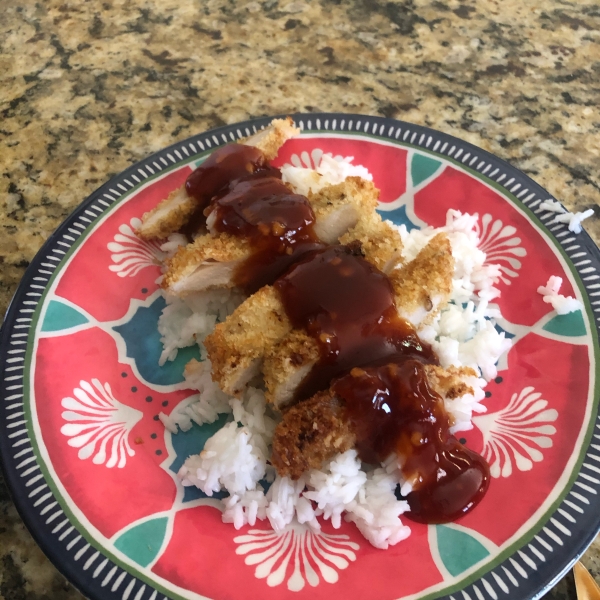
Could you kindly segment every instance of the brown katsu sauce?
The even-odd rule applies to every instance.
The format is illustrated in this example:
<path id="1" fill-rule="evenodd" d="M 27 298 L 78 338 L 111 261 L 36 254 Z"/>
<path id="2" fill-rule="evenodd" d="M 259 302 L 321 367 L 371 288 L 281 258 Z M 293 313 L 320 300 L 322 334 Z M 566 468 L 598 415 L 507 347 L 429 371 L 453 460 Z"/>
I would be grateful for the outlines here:
<path id="1" fill-rule="evenodd" d="M 407 497 L 411 510 L 407 515 L 415 521 L 437 523 L 452 521 L 471 510 L 485 494 L 489 480 L 489 469 L 483 458 L 462 446 L 449 431 L 451 424 L 440 396 L 430 389 L 423 364 L 440 364 L 431 347 L 420 340 L 412 325 L 398 315 L 389 278 L 362 257 L 355 247 L 333 246 L 307 255 L 274 284 L 280 294 L 288 317 L 295 328 L 302 328 L 318 342 L 321 358 L 300 386 L 295 401 L 305 399 L 333 384 L 332 391 L 345 402 L 357 439 L 356 446 L 361 460 L 371 463 L 381 462 L 394 452 L 403 458 L 403 473 L 407 480 L 415 480 L 414 490 Z"/>
<path id="2" fill-rule="evenodd" d="M 252 177 L 259 178 L 264 176 L 282 178 L 279 169 L 271 166 L 260 149 L 242 144 L 232 143 L 218 149 L 208 156 L 206 160 L 189 175 L 185 184 L 187 194 L 196 201 L 196 208 L 191 217 L 181 231 L 185 235 L 191 239 L 206 223 L 205 211 L 214 198 L 227 192 L 239 182 Z"/>
<path id="3" fill-rule="evenodd" d="M 216 231 L 248 239 L 253 250 L 252 254 L 237 270 L 234 276 L 234 283 L 248 293 L 253 293 L 265 285 L 273 282 L 306 252 L 323 247 L 313 230 L 314 214 L 306 197 L 293 193 L 281 180 L 271 177 L 252 178 L 238 182 L 228 193 L 213 200 L 211 205 L 214 212 L 214 227 Z"/>
<path id="4" fill-rule="evenodd" d="M 430 346 L 420 341 L 412 326 L 397 314 L 392 287 L 388 277 L 360 255 L 360 247 L 339 245 L 313 252 L 292 267 L 288 273 L 275 282 L 274 286 L 279 291 L 288 317 L 295 328 L 305 329 L 317 342 L 320 348 L 320 360 L 300 386 L 295 397 L 296 402 L 305 399 L 319 391 L 328 388 L 333 378 L 347 372 L 354 367 L 409 356 L 428 363 L 437 363 L 437 359 Z"/>
<path id="5" fill-rule="evenodd" d="M 281 180 L 281 173 L 279 169 L 270 165 L 260 149 L 235 143 L 220 148 L 210 155 L 186 180 L 186 191 L 197 203 L 196 209 L 180 232 L 187 236 L 190 241 L 206 227 L 207 217 L 212 217 L 212 230 L 248 240 L 252 248 L 251 256 L 239 267 L 234 275 L 234 284 L 249 295 L 275 280 L 306 252 L 323 246 L 313 231 L 315 217 L 306 197 L 293 193 Z"/>
<path id="6" fill-rule="evenodd" d="M 394 452 L 401 458 L 403 476 L 412 483 L 414 490 L 406 496 L 411 510 L 405 515 L 412 520 L 424 523 L 443 523 L 456 520 L 474 508 L 483 497 L 489 485 L 489 467 L 481 456 L 462 445 L 449 431 L 451 424 L 440 396 L 430 388 L 422 362 L 409 358 L 380 366 L 353 369 L 349 374 L 337 380 L 332 387 L 335 394 L 344 400 L 357 437 L 356 447 L 362 460 L 369 463 L 381 462 Z"/>

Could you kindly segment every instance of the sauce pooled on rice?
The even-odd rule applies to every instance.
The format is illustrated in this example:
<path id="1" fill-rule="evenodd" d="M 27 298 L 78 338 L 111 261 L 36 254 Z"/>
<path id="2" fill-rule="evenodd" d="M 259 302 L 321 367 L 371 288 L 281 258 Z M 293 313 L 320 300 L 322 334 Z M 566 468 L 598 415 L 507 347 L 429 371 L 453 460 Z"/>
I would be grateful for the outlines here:
<path id="1" fill-rule="evenodd" d="M 450 432 L 451 423 L 442 399 L 429 385 L 423 364 L 440 364 L 431 347 L 420 340 L 414 327 L 398 315 L 389 278 L 361 256 L 359 247 L 332 246 L 308 254 L 275 283 L 294 328 L 304 328 L 319 344 L 321 358 L 300 386 L 295 401 L 301 401 L 328 387 L 344 402 L 356 436 L 356 448 L 362 461 L 370 463 L 382 462 L 393 453 L 401 457 L 403 476 L 413 483 L 413 491 L 406 497 L 411 509 L 407 516 L 413 520 L 428 523 L 451 522 L 474 508 L 486 492 L 489 482 L 489 467 L 482 457 L 462 445 Z"/>

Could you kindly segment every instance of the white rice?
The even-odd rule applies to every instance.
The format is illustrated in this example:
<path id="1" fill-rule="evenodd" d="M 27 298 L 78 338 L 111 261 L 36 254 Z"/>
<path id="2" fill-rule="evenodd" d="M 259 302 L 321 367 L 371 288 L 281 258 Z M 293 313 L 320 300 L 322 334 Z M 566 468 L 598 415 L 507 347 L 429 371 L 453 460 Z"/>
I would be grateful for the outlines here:
<path id="1" fill-rule="evenodd" d="M 540 203 L 539 208 L 549 212 L 558 213 L 549 224 L 559 223 L 563 223 L 567 224 L 569 230 L 577 234 L 581 233 L 582 229 L 581 222 L 590 217 L 595 213 L 593 207 L 582 212 L 572 213 L 566 210 L 559 202 L 548 199 Z"/>
<path id="2" fill-rule="evenodd" d="M 330 153 L 321 155 L 320 161 L 315 170 L 291 165 L 285 165 L 281 168 L 282 178 L 283 182 L 292 184 L 298 194 L 306 195 L 310 192 L 315 193 L 327 185 L 333 185 L 341 183 L 347 178 L 351 176 L 360 177 L 367 180 L 372 181 L 372 176 L 364 166 L 350 164 L 354 157 L 348 157 L 344 158 L 340 156 L 334 157 Z"/>
<path id="3" fill-rule="evenodd" d="M 275 531 L 283 531 L 291 522 L 305 523 L 316 531 L 320 529 L 320 520 L 330 520 L 333 527 L 339 528 L 343 519 L 355 524 L 367 540 L 376 547 L 384 549 L 409 537 L 410 529 L 399 518 L 408 510 L 408 503 L 395 497 L 398 484 L 404 496 L 411 491 L 411 482 L 403 480 L 400 468 L 401 457 L 392 456 L 378 468 L 362 465 L 353 449 L 335 457 L 320 469 L 310 471 L 297 481 L 278 476 L 268 462 L 271 442 L 278 418 L 267 405 L 262 390 L 249 388 L 240 400 L 223 393 L 210 377 L 210 363 L 194 361 L 187 366 L 185 375 L 188 386 L 200 392 L 185 400 L 169 416 L 161 414 L 160 419 L 172 433 L 214 421 L 222 414 L 229 413 L 231 420 L 207 441 L 202 452 L 186 460 L 179 473 L 183 485 L 197 487 L 209 496 L 224 489 L 230 496 L 222 500 L 223 522 L 232 523 L 236 529 L 267 519 Z M 482 402 L 487 381 L 496 376 L 496 362 L 510 347 L 510 341 L 494 327 L 494 319 L 500 315 L 498 308 L 489 303 L 501 294 L 496 287 L 500 273 L 498 265 L 485 265 L 486 254 L 478 249 L 478 216 L 449 210 L 445 227 L 408 231 L 402 226 L 398 227 L 404 243 L 404 257 L 409 261 L 441 230 L 448 234 L 456 264 L 453 280 L 452 302 L 426 327 L 420 330 L 420 337 L 433 345 L 443 367 L 471 366 L 480 376 L 467 378 L 465 383 L 473 388 L 474 394 L 451 400 L 444 397 L 446 409 L 455 421 L 453 432 L 471 429 L 472 412 L 485 412 Z M 179 348 L 198 343 L 203 359 L 206 354 L 202 342 L 206 335 L 238 305 L 242 298 L 229 292 L 215 291 L 194 300 L 169 299 L 158 324 L 165 351 L 160 360 L 173 360 Z M 292 182 L 300 194 L 318 190 L 324 185 L 341 182 L 347 176 L 356 175 L 371 179 L 366 169 L 352 165 L 350 159 L 323 154 L 316 171 L 289 165 L 282 169 L 284 181 Z M 174 251 L 179 240 L 172 240 L 166 251 Z"/>
<path id="4" fill-rule="evenodd" d="M 573 297 L 569 296 L 566 297 L 558 293 L 562 284 L 562 278 L 557 276 L 551 276 L 546 285 L 538 287 L 537 292 L 543 296 L 543 301 L 550 304 L 558 315 L 563 315 L 583 309 L 582 303 Z"/>
<path id="5" fill-rule="evenodd" d="M 210 290 L 197 295 L 190 295 L 182 299 L 165 295 L 167 303 L 158 321 L 158 329 L 163 347 L 163 351 L 159 360 L 159 365 L 164 365 L 166 361 L 171 361 L 176 358 L 178 349 L 191 346 L 197 343 L 200 348 L 202 360 L 206 358 L 206 351 L 202 343 L 208 334 L 212 332 L 216 324 L 224 320 L 245 299 L 239 291 L 227 288 Z"/>

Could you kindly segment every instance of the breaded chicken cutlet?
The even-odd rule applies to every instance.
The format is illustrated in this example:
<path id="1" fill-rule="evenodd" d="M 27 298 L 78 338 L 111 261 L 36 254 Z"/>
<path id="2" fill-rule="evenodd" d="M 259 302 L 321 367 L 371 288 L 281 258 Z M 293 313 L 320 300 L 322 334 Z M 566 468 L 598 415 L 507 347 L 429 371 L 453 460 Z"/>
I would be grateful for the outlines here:
<path id="1" fill-rule="evenodd" d="M 454 263 L 448 238 L 443 234 L 438 234 L 419 253 L 414 260 L 399 268 L 392 271 L 389 276 L 394 292 L 396 306 L 399 316 L 405 319 L 418 328 L 427 325 L 448 300 L 452 289 L 452 277 Z M 294 330 L 273 344 L 269 345 L 263 359 L 263 371 L 267 400 L 278 408 L 286 407 L 293 399 L 296 389 L 320 359 L 319 345 L 315 339 L 302 330 Z M 371 259 L 367 253 L 366 258 Z"/>
<path id="2" fill-rule="evenodd" d="M 266 389 L 266 399 L 277 408 L 283 408 L 291 401 L 297 388 L 319 359 L 319 349 L 316 341 L 303 330 L 293 329 L 276 288 L 266 286 L 245 301 L 204 340 L 212 366 L 213 378 L 226 393 L 237 395 L 243 391 L 247 383 L 262 373 Z M 389 272 L 399 316 L 411 321 L 417 328 L 428 323 L 447 301 L 450 295 L 454 262 L 448 237 L 439 233 L 411 262 Z M 397 265 L 401 255 L 402 242 L 397 231 L 381 220 L 378 214 L 370 220 L 370 235 L 366 235 L 362 224 L 351 230 L 342 238 L 346 244 L 352 242 L 354 231 L 362 246 L 365 259 L 381 270 L 382 266 Z"/>
<path id="3" fill-rule="evenodd" d="M 175 190 L 152 210 L 143 215 L 141 225 L 135 232 L 142 240 L 166 239 L 170 234 L 177 232 L 185 225 L 196 209 L 197 203 L 195 199 L 188 195 L 185 185 Z M 281 146 L 289 139 L 299 134 L 300 130 L 294 126 L 292 118 L 273 120 L 269 126 L 253 135 L 239 140 L 238 143 L 258 148 L 269 161 L 275 158 Z"/>
<path id="4" fill-rule="evenodd" d="M 330 390 L 326 390 L 284 411 L 283 419 L 276 427 L 273 441 L 271 462 L 281 476 L 287 476 L 295 480 L 310 469 L 321 469 L 323 464 L 338 454 L 353 448 L 356 443 L 356 433 L 355 426 L 347 411 L 346 403 Z M 473 389 L 464 382 L 465 378 L 476 377 L 475 371 L 467 367 L 443 369 L 434 365 L 424 365 L 424 369 L 430 387 L 442 397 L 449 400 L 473 393 Z"/>
<path id="5" fill-rule="evenodd" d="M 234 276 L 238 267 L 253 254 L 253 249 L 248 239 L 223 233 L 211 232 L 196 238 L 194 242 L 180 248 L 172 259 L 167 262 L 162 287 L 167 293 L 179 297 L 217 287 L 235 287 Z M 379 192 L 371 182 L 357 177 L 350 177 L 338 184 L 326 186 L 314 193 L 309 193 L 307 198 L 315 217 L 314 232 L 320 241 L 327 244 L 333 244 L 350 229 L 360 224 L 362 231 L 367 231 L 373 218 L 377 204 Z"/>
<path id="6" fill-rule="evenodd" d="M 355 447 L 363 461 L 377 463 L 394 453 L 404 458 L 428 440 L 445 440 L 451 424 L 446 402 L 475 392 L 465 381 L 477 375 L 471 368 L 441 368 L 436 354 L 417 334 L 450 300 L 454 267 L 451 244 L 445 232 L 434 236 L 412 261 L 403 263 L 401 234 L 376 213 L 379 192 L 370 181 L 350 176 L 337 185 L 323 185 L 327 178 L 315 172 L 297 180 L 301 195 L 269 162 L 286 140 L 298 133 L 289 119 L 273 121 L 266 129 L 239 143 L 225 145 L 189 176 L 187 183 L 145 216 L 137 234 L 143 239 L 164 238 L 175 231 L 186 234 L 188 240 L 165 265 L 162 287 L 169 296 L 182 297 L 188 304 L 204 291 L 216 288 L 237 288 L 249 297 L 204 340 L 214 380 L 227 395 L 240 396 L 249 384 L 265 387 L 265 399 L 284 416 L 274 432 L 272 462 L 280 475 L 298 479 L 306 470 L 317 469 L 338 454 Z M 439 424 L 438 434 L 417 429 L 422 423 Z M 365 439 L 373 444 L 365 451 Z"/>

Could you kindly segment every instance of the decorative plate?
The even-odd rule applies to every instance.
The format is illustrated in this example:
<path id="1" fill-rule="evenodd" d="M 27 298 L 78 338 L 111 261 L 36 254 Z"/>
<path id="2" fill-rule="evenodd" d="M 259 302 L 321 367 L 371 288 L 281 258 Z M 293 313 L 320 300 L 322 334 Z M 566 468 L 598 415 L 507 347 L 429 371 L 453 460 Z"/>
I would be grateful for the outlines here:
<path id="1" fill-rule="evenodd" d="M 265 522 L 238 531 L 222 522 L 218 501 L 181 485 L 175 475 L 186 456 L 199 451 L 224 420 L 173 436 L 162 427 L 157 413 L 168 413 L 194 393 L 183 386 L 182 368 L 197 353 L 186 348 L 173 363 L 158 367 L 161 348 L 156 323 L 164 304 L 157 285 L 159 245 L 139 241 L 132 232 L 141 215 L 183 182 L 194 167 L 218 146 L 250 134 L 271 121 L 265 118 L 213 130 L 176 144 L 130 168 L 91 195 L 46 243 L 29 268 L 17 292 L 2 329 L 2 401 L 0 411 L 0 447 L 7 480 L 20 513 L 41 547 L 60 569 L 89 599 L 101 600 L 304 598 L 500 600 L 535 599 L 555 583 L 590 543 L 600 527 L 600 447 L 597 442 L 598 314 L 600 302 L 599 252 L 586 233 L 575 235 L 538 206 L 549 194 L 516 169 L 476 147 L 441 133 L 391 119 L 339 114 L 295 115 L 303 135 L 286 143 L 275 164 L 318 165 L 323 153 L 354 157 L 354 163 L 367 166 L 381 192 L 381 211 L 392 221 L 414 227 L 443 225 L 447 208 L 479 213 L 482 243 L 490 261 L 502 265 L 501 327 L 513 340 L 513 347 L 499 365 L 499 376 L 487 387 L 487 413 L 475 417 L 473 430 L 463 435 L 468 446 L 482 453 L 490 463 L 493 477 L 489 492 L 478 508 L 455 524 L 430 526 L 411 523 L 411 538 L 386 551 L 374 549 L 350 523 L 335 531 L 327 522 L 319 536 L 297 525 L 278 537 Z M 577 296 L 585 310 L 559 317 L 535 290 L 553 274 L 564 278 L 561 294 Z"/>

